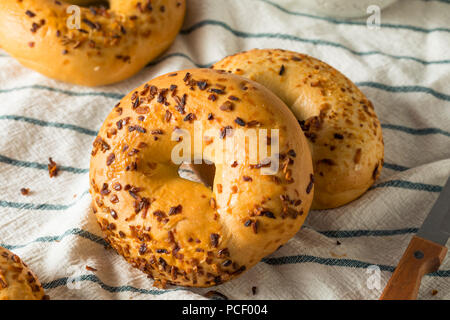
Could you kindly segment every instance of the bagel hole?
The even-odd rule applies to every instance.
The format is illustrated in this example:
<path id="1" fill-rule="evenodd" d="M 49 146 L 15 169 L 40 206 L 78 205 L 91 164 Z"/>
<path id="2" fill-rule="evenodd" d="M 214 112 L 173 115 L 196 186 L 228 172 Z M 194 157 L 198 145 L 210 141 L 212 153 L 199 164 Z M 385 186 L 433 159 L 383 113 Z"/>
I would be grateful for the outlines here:
<path id="1" fill-rule="evenodd" d="M 87 8 L 92 7 L 109 9 L 110 8 L 109 1 L 105 0 L 65 0 L 65 2 L 74 5 L 78 5 L 78 6 Z"/>
<path id="2" fill-rule="evenodd" d="M 213 188 L 215 172 L 216 169 L 214 164 L 210 164 L 203 162 L 201 164 L 197 164 L 185 163 L 181 164 L 178 170 L 178 173 L 181 178 L 198 183 L 203 183 L 207 187 L 211 189 Z"/>

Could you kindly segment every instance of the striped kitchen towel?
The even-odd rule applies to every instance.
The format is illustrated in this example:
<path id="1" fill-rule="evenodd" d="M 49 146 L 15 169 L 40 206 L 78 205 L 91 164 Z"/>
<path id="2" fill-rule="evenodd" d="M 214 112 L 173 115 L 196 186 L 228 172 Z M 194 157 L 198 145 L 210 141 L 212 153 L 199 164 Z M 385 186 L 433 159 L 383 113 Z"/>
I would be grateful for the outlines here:
<path id="1" fill-rule="evenodd" d="M 138 270 L 134 269 L 105 244 L 93 215 L 89 212 L 88 171 L 91 147 L 97 131 L 110 110 L 122 96 L 145 81 L 167 72 L 194 67 L 207 67 L 227 55 L 254 48 L 281 48 L 305 53 L 325 61 L 344 73 L 358 85 L 373 103 L 382 124 L 385 146 L 385 163 L 381 177 L 369 191 L 359 199 L 338 209 L 311 212 L 303 229 L 284 246 L 239 278 L 214 288 L 231 299 L 377 299 L 411 238 L 417 231 L 433 204 L 450 172 L 450 1 L 400 0 L 382 12 L 380 29 L 368 29 L 365 19 L 348 20 L 334 19 L 307 12 L 294 0 L 189 0 L 187 16 L 182 31 L 171 48 L 134 77 L 115 85 L 97 88 L 80 87 L 55 81 L 24 68 L 4 52 L 0 50 L 0 182 L 0 244 L 22 257 L 38 275 L 52 299 L 201 299 L 208 290 L 173 287 L 162 290 L 152 287 L 152 281 Z M 450 258 L 446 258 L 439 271 L 424 277 L 419 295 L 419 299 L 450 299 Z M 47 167 L 49 156 L 60 165 L 60 174 L 55 178 L 49 178 Z M 30 195 L 22 196 L 20 188 L 30 188 Z M 254 295 L 251 287 L 258 287 Z"/>

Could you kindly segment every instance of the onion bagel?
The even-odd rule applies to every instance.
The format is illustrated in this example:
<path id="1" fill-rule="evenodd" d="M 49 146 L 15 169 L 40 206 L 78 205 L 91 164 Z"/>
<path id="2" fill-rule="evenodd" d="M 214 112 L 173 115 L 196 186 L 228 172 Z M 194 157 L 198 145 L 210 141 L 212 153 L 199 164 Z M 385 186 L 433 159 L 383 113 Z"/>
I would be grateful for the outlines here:
<path id="1" fill-rule="evenodd" d="M 71 11 L 70 3 L 84 5 L 93 1 L 73 0 L 69 2 L 54 0 L 1 0 L 0 5 L 0 46 L 23 65 L 54 79 L 76 84 L 90 86 L 106 85 L 123 80 L 133 75 L 168 48 L 181 28 L 185 12 L 185 0 L 110 0 L 108 9 L 101 7 L 79 7 L 79 20 L 76 11 Z"/>
<path id="2" fill-rule="evenodd" d="M 381 127 L 372 104 L 356 86 L 340 72 L 323 62 L 303 54 L 283 50 L 256 49 L 227 57 L 215 64 L 213 68 L 240 75 L 264 85 L 286 103 L 297 117 L 310 145 L 316 179 L 316 186 L 312 209 L 334 208 L 346 204 L 362 195 L 378 177 L 383 166 L 384 146 Z"/>
<path id="3" fill-rule="evenodd" d="M 294 116 L 281 100 L 261 85 L 241 77 L 210 69 L 192 69 L 167 74 L 154 79 L 134 90 L 120 101 L 108 116 L 94 141 L 90 166 L 90 190 L 93 210 L 108 242 L 134 266 L 145 272 L 161 285 L 168 284 L 202 287 L 212 286 L 229 280 L 247 270 L 287 241 L 299 230 L 306 217 L 312 202 L 314 181 L 311 156 L 307 142 Z M 173 153 L 182 142 L 192 147 L 182 155 L 192 157 L 201 153 L 205 154 L 205 162 L 215 162 L 213 188 L 181 178 L 178 174 L 179 164 L 173 160 Z M 251 152 L 245 152 L 241 160 L 217 162 L 216 152 L 213 157 L 206 155 L 206 148 L 222 141 L 226 146 L 224 152 L 227 156 L 239 154 L 239 145 L 227 144 L 241 133 L 270 132 L 270 136 L 256 141 L 256 151 L 270 147 L 271 157 L 260 157 L 252 163 Z M 201 124 L 204 133 L 199 136 L 196 130 Z M 274 174 L 263 173 L 264 168 L 272 170 Z M 278 150 L 272 145 L 275 138 L 278 142 Z M 252 150 L 249 142 L 243 149 Z M 278 168 L 271 167 L 278 162 Z"/>
<path id="4" fill-rule="evenodd" d="M 3 247 L 0 247 L 0 300 L 44 300 L 48 299 L 38 279 L 35 275 L 19 257 Z"/>

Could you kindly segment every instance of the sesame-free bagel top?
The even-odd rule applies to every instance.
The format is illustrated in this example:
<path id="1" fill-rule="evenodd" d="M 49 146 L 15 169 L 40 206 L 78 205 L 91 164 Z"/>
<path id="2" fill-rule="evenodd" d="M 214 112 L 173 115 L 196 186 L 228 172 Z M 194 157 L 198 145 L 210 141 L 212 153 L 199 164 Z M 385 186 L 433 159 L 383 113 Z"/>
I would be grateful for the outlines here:
<path id="1" fill-rule="evenodd" d="M 381 126 L 372 104 L 358 88 L 344 75 L 324 62 L 303 54 L 277 49 L 255 49 L 227 57 L 217 63 L 212 67 L 240 75 L 262 84 L 272 91 L 286 103 L 294 113 L 299 121 L 310 145 L 316 179 L 316 187 L 312 209 L 334 208 L 345 204 L 357 198 L 365 192 L 379 176 L 383 164 L 384 148 Z"/>
<path id="2" fill-rule="evenodd" d="M 43 289 L 38 279 L 34 274 L 19 257 L 3 247 L 0 247 L 0 300 L 40 300 L 49 298 L 45 294 Z"/>
<path id="3" fill-rule="evenodd" d="M 135 74 L 144 66 L 163 52 L 170 45 L 181 28 L 185 11 L 185 0 L 108 0 L 109 8 L 91 7 L 92 8 L 80 7 L 80 18 L 77 22 L 76 11 L 67 11 L 71 3 L 85 5 L 93 1 L 71 0 L 70 2 L 50 0 L 1 0 L 0 5 L 0 46 L 22 64 L 49 77 L 71 83 L 90 86 L 105 85 L 123 80 Z"/>
<path id="4" fill-rule="evenodd" d="M 307 215 L 313 198 L 313 178 L 311 157 L 307 142 L 294 116 L 281 100 L 263 86 L 242 77 L 208 69 L 192 69 L 163 75 L 134 90 L 120 101 L 106 119 L 94 143 L 90 167 L 90 179 L 93 210 L 108 242 L 133 265 L 161 282 L 190 286 L 211 286 L 228 280 L 248 269 L 287 241 L 299 230 Z M 279 169 L 274 175 L 262 175 L 261 170 L 272 163 L 258 160 L 256 164 L 251 164 L 248 152 L 242 161 L 214 163 L 216 168 L 212 190 L 201 184 L 181 178 L 178 174 L 179 165 L 172 162 L 172 150 L 188 138 L 184 134 L 183 139 L 171 138 L 174 132 L 188 132 L 193 144 L 195 139 L 194 127 L 200 123 L 205 136 L 200 136 L 201 152 L 217 138 L 225 143 L 241 130 L 246 131 L 268 129 L 270 137 L 256 142 L 258 150 L 265 144 L 272 151 L 272 129 L 278 129 L 279 149 L 275 156 L 279 161 Z M 237 152 L 235 145 L 226 146 L 225 153 L 233 154 Z M 209 129 L 219 132 L 218 136 L 205 135 Z M 194 154 L 194 145 L 189 153 Z"/>

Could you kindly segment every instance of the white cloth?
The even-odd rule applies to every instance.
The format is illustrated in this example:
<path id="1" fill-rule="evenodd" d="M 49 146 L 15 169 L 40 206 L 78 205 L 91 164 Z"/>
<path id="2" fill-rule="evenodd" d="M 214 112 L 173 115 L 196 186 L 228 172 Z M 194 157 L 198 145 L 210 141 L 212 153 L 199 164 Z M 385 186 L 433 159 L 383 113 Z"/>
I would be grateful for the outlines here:
<path id="1" fill-rule="evenodd" d="M 130 266 L 111 249 L 105 250 L 99 227 L 89 210 L 88 171 L 91 147 L 97 130 L 118 99 L 142 83 L 158 75 L 195 66 L 207 66 L 227 55 L 253 48 L 282 48 L 312 55 L 334 66 L 359 85 L 372 102 L 383 125 L 386 164 L 374 188 L 353 203 L 334 210 L 310 212 L 304 228 L 284 246 L 239 278 L 214 288 L 232 299 L 377 299 L 410 240 L 433 205 L 450 171 L 450 4 L 446 1 L 401 0 L 381 13 L 381 30 L 367 29 L 365 19 L 344 22 L 305 13 L 294 1 L 256 0 L 189 0 L 184 27 L 171 48 L 155 62 L 130 79 L 112 86 L 92 88 L 71 85 L 49 79 L 20 65 L 4 51 L 0 51 L 0 221 L 0 245 L 10 249 L 23 258 L 38 275 L 51 299 L 200 299 L 207 289 L 169 288 L 165 291 L 154 288 L 144 274 Z M 446 258 L 438 273 L 423 278 L 419 299 L 450 299 L 450 258 Z M 48 156 L 62 166 L 59 177 L 49 178 L 47 170 Z M 369 265 L 379 265 L 381 280 L 377 289 L 376 272 Z M 19 192 L 22 187 L 30 188 L 31 194 L 25 197 Z M 252 295 L 252 286 L 257 286 L 257 295 Z M 95 267 L 97 272 L 86 270 L 86 266 Z"/>

